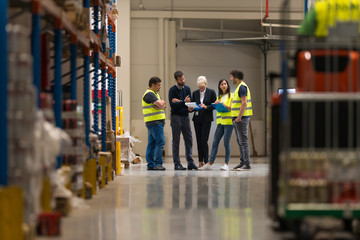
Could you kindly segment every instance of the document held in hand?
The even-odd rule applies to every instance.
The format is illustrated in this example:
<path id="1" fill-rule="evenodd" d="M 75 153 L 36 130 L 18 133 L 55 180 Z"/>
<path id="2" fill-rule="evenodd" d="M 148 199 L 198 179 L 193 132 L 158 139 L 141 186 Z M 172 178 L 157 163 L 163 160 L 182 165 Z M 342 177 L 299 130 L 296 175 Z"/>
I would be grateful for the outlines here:
<path id="1" fill-rule="evenodd" d="M 185 102 L 185 104 L 187 107 L 194 108 L 194 110 L 198 110 L 203 108 L 199 107 L 201 106 L 199 105 L 195 102 Z"/>
<path id="2" fill-rule="evenodd" d="M 221 103 L 216 104 L 212 103 L 212 106 L 219 112 L 229 112 L 229 110 Z"/>

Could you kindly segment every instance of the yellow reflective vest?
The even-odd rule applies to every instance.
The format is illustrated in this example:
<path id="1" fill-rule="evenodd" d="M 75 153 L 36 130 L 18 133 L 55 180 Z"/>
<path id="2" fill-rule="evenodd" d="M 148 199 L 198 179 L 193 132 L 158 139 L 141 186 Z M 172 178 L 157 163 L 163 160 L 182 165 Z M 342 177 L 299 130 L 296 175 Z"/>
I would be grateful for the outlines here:
<path id="1" fill-rule="evenodd" d="M 229 112 L 217 112 L 217 124 L 226 125 L 231 125 L 233 124 L 232 120 L 231 111 Z M 233 93 L 230 93 L 230 98 L 227 93 L 225 96 L 225 101 L 223 101 L 223 104 L 230 106 L 233 98 Z M 224 95 L 220 95 L 218 98 L 218 100 L 220 100 L 222 99 Z"/>
<path id="2" fill-rule="evenodd" d="M 244 116 L 251 116 L 253 115 L 252 108 L 251 96 L 249 87 L 247 86 L 245 82 L 242 81 L 237 87 L 234 92 L 233 100 L 231 106 L 231 116 L 233 117 L 237 117 L 240 111 L 240 108 L 242 104 L 241 102 L 241 98 L 240 98 L 238 93 L 241 85 L 247 87 L 247 106 L 243 115 Z"/>
<path id="3" fill-rule="evenodd" d="M 159 94 L 149 89 L 144 93 L 144 94 L 142 98 L 142 109 L 145 123 L 148 122 L 158 120 L 165 120 L 166 118 L 164 110 L 160 109 L 158 110 L 154 108 L 156 106 L 152 103 L 149 104 L 144 101 L 144 97 L 147 93 L 151 92 L 155 94 L 155 95 L 159 100 L 161 99 Z"/>
<path id="4" fill-rule="evenodd" d="M 336 22 L 356 22 L 360 23 L 360 0 L 329 0 L 327 1 L 319 1 L 315 2 L 316 22 L 315 36 L 320 37 L 326 37 L 328 34 L 328 29 L 336 26 Z"/>

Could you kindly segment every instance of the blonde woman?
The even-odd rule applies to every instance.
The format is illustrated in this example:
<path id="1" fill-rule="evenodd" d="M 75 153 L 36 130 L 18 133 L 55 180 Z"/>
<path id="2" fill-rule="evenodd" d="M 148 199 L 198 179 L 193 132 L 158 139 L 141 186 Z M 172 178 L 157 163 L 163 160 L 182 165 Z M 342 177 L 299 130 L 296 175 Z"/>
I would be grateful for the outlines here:
<path id="1" fill-rule="evenodd" d="M 208 140 L 211 127 L 211 123 L 213 120 L 213 112 L 214 106 L 210 105 L 216 101 L 216 94 L 214 90 L 207 87 L 207 80 L 205 76 L 199 76 L 197 80 L 197 85 L 199 89 L 192 93 L 192 100 L 198 104 L 202 108 L 199 110 L 195 110 L 193 117 L 194 127 L 195 128 L 197 145 L 199 161 L 199 167 L 201 167 L 208 162 L 209 154 Z"/>

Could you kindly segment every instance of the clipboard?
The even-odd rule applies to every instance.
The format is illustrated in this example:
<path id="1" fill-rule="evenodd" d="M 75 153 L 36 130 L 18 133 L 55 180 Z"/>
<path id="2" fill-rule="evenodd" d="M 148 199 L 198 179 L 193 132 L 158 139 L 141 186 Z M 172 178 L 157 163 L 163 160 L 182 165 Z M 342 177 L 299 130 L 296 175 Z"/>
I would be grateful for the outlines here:
<path id="1" fill-rule="evenodd" d="M 203 109 L 199 106 L 201 105 L 199 105 L 195 102 L 185 102 L 185 104 L 187 107 L 194 108 L 194 110 L 198 110 Z"/>
<path id="2" fill-rule="evenodd" d="M 229 110 L 221 103 L 216 104 L 212 103 L 212 106 L 219 112 L 229 112 Z"/>

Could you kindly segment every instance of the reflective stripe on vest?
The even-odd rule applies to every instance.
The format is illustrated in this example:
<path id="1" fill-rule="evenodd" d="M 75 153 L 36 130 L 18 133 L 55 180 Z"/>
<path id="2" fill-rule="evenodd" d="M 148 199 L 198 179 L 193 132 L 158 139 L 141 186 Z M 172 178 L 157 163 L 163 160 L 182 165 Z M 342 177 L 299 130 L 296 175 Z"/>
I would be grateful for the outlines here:
<path id="1" fill-rule="evenodd" d="M 160 100 L 161 99 L 159 94 L 149 89 L 144 93 L 144 94 L 142 98 L 142 109 L 144 118 L 144 122 L 148 122 L 158 120 L 164 120 L 166 119 L 164 110 L 161 109 L 157 110 L 154 107 L 156 106 L 152 103 L 149 104 L 144 101 L 144 97 L 147 93 L 151 92 L 154 93 L 157 98 L 158 99 Z"/>
<path id="2" fill-rule="evenodd" d="M 328 29 L 336 26 L 336 22 L 356 22 L 360 23 L 360 5 L 359 0 L 330 0 L 326 1 L 321 1 L 315 2 L 316 22 L 315 37 L 326 37 L 328 34 Z"/>
<path id="3" fill-rule="evenodd" d="M 237 117 L 240 111 L 241 103 L 241 98 L 240 98 L 238 93 L 240 88 L 240 86 L 245 86 L 247 89 L 247 106 L 244 112 L 243 116 L 251 116 L 253 115 L 252 108 L 251 96 L 249 87 L 247 86 L 245 82 L 242 81 L 237 87 L 234 92 L 233 99 L 231 107 L 231 116 L 233 117 Z"/>
<path id="4" fill-rule="evenodd" d="M 231 111 L 229 112 L 217 112 L 217 124 L 227 125 L 231 125 L 233 124 L 232 120 Z M 224 103 L 225 105 L 230 106 L 231 102 L 233 98 L 233 93 L 230 93 L 230 97 L 229 98 L 227 93 L 226 96 Z M 219 100 L 222 99 L 223 95 L 222 95 L 218 97 Z"/>

